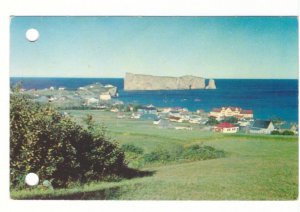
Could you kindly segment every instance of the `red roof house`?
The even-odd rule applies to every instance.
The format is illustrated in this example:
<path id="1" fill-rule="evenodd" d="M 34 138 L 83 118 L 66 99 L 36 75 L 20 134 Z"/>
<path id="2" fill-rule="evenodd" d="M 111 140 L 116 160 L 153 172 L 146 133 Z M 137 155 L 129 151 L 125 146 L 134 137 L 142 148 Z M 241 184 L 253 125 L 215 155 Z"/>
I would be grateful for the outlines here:
<path id="1" fill-rule="evenodd" d="M 237 132 L 239 128 L 232 124 L 227 122 L 222 122 L 224 123 L 221 123 L 213 127 L 213 131 L 217 132 L 228 133 L 235 133 Z"/>

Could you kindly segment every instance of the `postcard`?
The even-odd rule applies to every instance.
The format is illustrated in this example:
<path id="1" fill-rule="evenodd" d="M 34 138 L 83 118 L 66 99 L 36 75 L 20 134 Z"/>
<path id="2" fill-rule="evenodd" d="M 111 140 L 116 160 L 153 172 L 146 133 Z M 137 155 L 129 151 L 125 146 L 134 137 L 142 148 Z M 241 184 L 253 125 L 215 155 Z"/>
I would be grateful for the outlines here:
<path id="1" fill-rule="evenodd" d="M 120 200 L 297 200 L 298 194 L 298 18 L 293 16 L 287 17 L 254 17 L 156 16 L 52 16 L 16 16 L 11 19 L 10 36 L 10 191 L 11 199 Z"/>

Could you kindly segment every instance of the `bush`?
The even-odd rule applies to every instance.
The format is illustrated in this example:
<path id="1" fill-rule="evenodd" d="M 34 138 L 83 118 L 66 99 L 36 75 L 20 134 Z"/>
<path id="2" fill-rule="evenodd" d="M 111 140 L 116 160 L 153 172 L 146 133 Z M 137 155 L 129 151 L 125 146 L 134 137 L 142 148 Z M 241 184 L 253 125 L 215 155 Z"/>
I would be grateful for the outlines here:
<path id="1" fill-rule="evenodd" d="M 143 149 L 132 144 L 123 144 L 121 147 L 122 150 L 126 152 L 130 152 L 138 154 L 143 154 L 144 150 Z"/>
<path id="2" fill-rule="evenodd" d="M 271 135 L 280 135 L 281 133 L 277 130 L 273 130 L 271 133 Z"/>
<path id="3" fill-rule="evenodd" d="M 170 161 L 171 157 L 170 153 L 166 150 L 160 149 L 158 150 L 156 150 L 144 155 L 144 159 L 145 163 L 158 162 L 163 162 Z"/>
<path id="4" fill-rule="evenodd" d="M 293 135 L 296 134 L 292 131 L 288 130 L 283 131 L 282 133 L 277 130 L 275 130 L 271 132 L 271 135 Z"/>
<path id="5" fill-rule="evenodd" d="M 32 172 L 36 173 L 42 181 L 49 180 L 54 187 L 64 187 L 73 182 L 86 182 L 92 180 L 100 180 L 109 176 L 118 175 L 125 165 L 124 160 L 124 153 L 118 147 L 116 143 L 112 143 L 105 137 L 103 132 L 94 127 L 83 128 L 69 118 L 64 116 L 58 111 L 48 105 L 42 106 L 29 100 L 25 97 L 13 91 L 10 98 L 10 172 L 11 186 L 18 188 L 24 186 L 24 178 L 27 173 Z"/>
<path id="6" fill-rule="evenodd" d="M 282 135 L 294 135 L 294 132 L 289 130 L 286 130 L 282 132 Z"/>
<path id="7" fill-rule="evenodd" d="M 215 120 L 217 119 L 213 117 L 209 117 L 207 122 L 205 124 L 210 126 L 214 126 L 220 123 L 218 122 L 220 121 Z"/>
<path id="8" fill-rule="evenodd" d="M 186 149 L 183 154 L 183 158 L 185 159 L 194 160 L 202 160 L 213 159 L 223 157 L 225 157 L 225 152 L 221 150 L 218 150 L 213 147 L 209 146 L 204 146 L 200 145 L 196 144 L 198 145 L 193 145 L 187 148 Z"/>
<path id="9" fill-rule="evenodd" d="M 213 147 L 209 146 L 204 146 L 200 145 L 196 144 L 198 145 L 193 145 L 186 148 L 180 148 L 178 147 L 175 151 L 175 152 L 162 149 L 156 150 L 144 155 L 144 159 L 145 163 L 159 162 L 163 162 L 174 161 L 178 159 L 193 160 L 204 160 L 225 157 L 225 152 L 222 150 L 218 150 Z"/>
<path id="10" fill-rule="evenodd" d="M 238 122 L 238 118 L 234 117 L 235 116 L 231 116 L 229 117 L 225 117 L 222 121 L 222 122 L 226 122 L 234 124 Z"/>

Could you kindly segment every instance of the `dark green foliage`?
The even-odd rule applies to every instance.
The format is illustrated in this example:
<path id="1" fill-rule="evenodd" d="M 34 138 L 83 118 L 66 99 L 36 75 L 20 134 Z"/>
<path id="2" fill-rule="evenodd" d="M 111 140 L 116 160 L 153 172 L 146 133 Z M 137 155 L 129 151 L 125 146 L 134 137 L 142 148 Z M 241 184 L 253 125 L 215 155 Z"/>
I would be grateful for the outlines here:
<path id="1" fill-rule="evenodd" d="M 221 150 L 218 150 L 213 147 L 204 145 L 205 146 L 197 145 L 192 145 L 185 150 L 183 154 L 183 158 L 191 160 L 202 160 L 213 159 L 223 157 L 225 157 L 225 152 Z"/>
<path id="2" fill-rule="evenodd" d="M 165 149 L 160 149 L 144 155 L 144 159 L 145 163 L 161 162 L 174 161 L 179 159 L 188 160 L 204 160 L 225 157 L 225 152 L 222 150 L 218 150 L 213 147 L 205 145 L 201 145 L 195 144 L 197 145 L 193 145 L 186 148 L 181 147 L 176 149 L 172 151 L 164 150 Z"/>
<path id="3" fill-rule="evenodd" d="M 286 130 L 282 132 L 282 135 L 294 135 L 294 132 L 289 130 Z"/>
<path id="4" fill-rule="evenodd" d="M 235 116 L 231 116 L 229 117 L 225 117 L 222 121 L 222 122 L 226 122 L 234 124 L 238 122 L 238 118 L 234 117 Z"/>
<path id="5" fill-rule="evenodd" d="M 218 122 L 214 117 L 209 117 L 207 123 L 206 121 L 206 125 L 213 126 L 219 124 L 219 120 Z"/>
<path id="6" fill-rule="evenodd" d="M 166 150 L 161 149 L 154 151 L 150 153 L 144 155 L 144 161 L 147 163 L 156 162 L 160 161 L 158 162 L 163 162 L 170 161 L 171 157 L 171 154 Z"/>
<path id="7" fill-rule="evenodd" d="M 271 133 L 271 135 L 280 135 L 281 133 L 277 130 L 273 130 Z"/>
<path id="8" fill-rule="evenodd" d="M 69 184 L 75 182 L 85 182 L 93 180 L 100 180 L 109 176 L 118 175 L 124 168 L 124 153 L 117 146 L 117 144 L 111 142 L 105 137 L 103 132 L 96 127 L 92 127 L 92 117 L 88 117 L 89 126 L 87 129 L 78 125 L 68 117 L 63 116 L 60 112 L 48 105 L 42 106 L 29 100 L 22 95 L 13 92 L 10 99 L 10 171 L 11 185 L 15 188 L 24 186 L 24 177 L 27 173 L 32 172 L 37 173 L 41 180 L 49 180 L 54 187 L 65 187 Z"/>
<path id="9" fill-rule="evenodd" d="M 284 130 L 283 132 L 279 132 L 278 130 L 275 130 L 271 132 L 271 135 L 292 135 L 296 134 L 292 131 L 288 130 Z"/>
<path id="10" fill-rule="evenodd" d="M 121 147 L 122 150 L 126 152 L 130 152 L 138 154 L 143 154 L 144 150 L 143 149 L 132 144 L 123 144 Z"/>

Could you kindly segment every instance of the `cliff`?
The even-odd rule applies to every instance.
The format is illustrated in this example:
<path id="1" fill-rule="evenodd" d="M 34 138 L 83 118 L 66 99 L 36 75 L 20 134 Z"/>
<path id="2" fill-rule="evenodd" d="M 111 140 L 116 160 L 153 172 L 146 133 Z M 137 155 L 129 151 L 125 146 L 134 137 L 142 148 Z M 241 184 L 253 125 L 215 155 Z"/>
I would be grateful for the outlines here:
<path id="1" fill-rule="evenodd" d="M 162 76 L 158 76 L 146 75 L 138 74 L 126 73 L 124 81 L 124 90 L 168 90 L 191 89 L 204 89 L 206 88 L 205 83 L 205 79 L 201 77 L 189 76 L 174 77 Z M 209 86 L 212 87 L 214 86 Z M 214 88 L 209 88 L 212 89 Z"/>
<path id="2" fill-rule="evenodd" d="M 206 89 L 216 89 L 215 81 L 212 79 L 210 79 L 208 85 L 207 84 Z"/>

